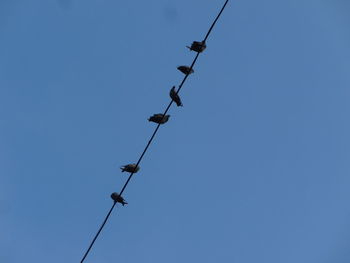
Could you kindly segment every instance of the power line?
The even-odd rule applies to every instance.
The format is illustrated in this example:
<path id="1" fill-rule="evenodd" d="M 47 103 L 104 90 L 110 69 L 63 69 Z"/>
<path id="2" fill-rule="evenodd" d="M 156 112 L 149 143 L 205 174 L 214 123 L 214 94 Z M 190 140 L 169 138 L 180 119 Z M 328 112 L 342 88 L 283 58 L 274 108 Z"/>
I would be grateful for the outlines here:
<path id="1" fill-rule="evenodd" d="M 104 220 L 99 229 L 95 235 L 83 257 L 80 263 L 83 263 L 90 251 L 99 235 L 104 227 L 117 203 L 115 200 L 112 206 L 106 216 Z M 152 142 L 159 129 L 161 124 L 159 123 L 156 127 L 146 146 L 143 151 L 138 160 L 136 164 L 136 168 L 139 165 L 148 149 Z M 221 15 L 227 4 L 229 0 L 226 0 L 219 13 L 212 24 L 207 33 L 202 43 L 205 43 L 209 36 L 216 23 Z M 121 190 L 119 194 L 121 196 L 125 190 L 135 172 L 135 171 L 131 172 L 127 180 Z M 190 73 L 188 73 L 187 73 L 183 79 L 176 93 L 177 94 L 179 93 L 183 86 Z M 197 53 L 190 67 L 190 68 L 189 72 L 191 72 L 199 56 L 200 52 L 197 52 Z M 163 115 L 164 117 L 168 111 L 173 103 L 173 100 L 171 100 L 164 112 Z"/>
<path id="2" fill-rule="evenodd" d="M 116 202 L 114 202 L 103 222 L 99 229 L 94 238 L 90 244 L 81 261 L 81 263 L 84 262 L 84 261 L 91 249 L 96 240 L 103 228 L 111 214 L 116 204 Z"/>
<path id="3" fill-rule="evenodd" d="M 221 15 L 226 6 L 228 2 L 228 0 L 226 0 L 226 1 L 220 11 L 216 18 L 212 24 L 206 35 L 204 39 L 204 43 L 206 41 L 210 34 L 217 21 Z"/>

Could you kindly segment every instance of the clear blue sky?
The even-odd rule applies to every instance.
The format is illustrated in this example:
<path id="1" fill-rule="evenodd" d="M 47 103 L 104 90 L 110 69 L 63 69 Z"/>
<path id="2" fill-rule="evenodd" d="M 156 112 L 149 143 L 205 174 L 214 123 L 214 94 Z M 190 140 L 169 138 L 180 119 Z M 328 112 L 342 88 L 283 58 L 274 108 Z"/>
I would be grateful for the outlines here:
<path id="1" fill-rule="evenodd" d="M 288 263 L 350 263 L 350 221 L 350 161 L 350 91 L 350 3 L 346 0 L 267 0 L 231 1 L 208 41 L 208 48 L 200 57 L 195 69 L 181 92 L 184 108 L 171 107 L 171 120 L 163 126 L 124 195 L 129 205 L 114 212 L 86 262 L 167 263 L 187 262 Z M 146 119 L 154 113 L 162 112 L 169 102 L 168 92 L 172 85 L 178 85 L 183 76 L 175 66 L 190 63 L 195 55 L 184 48 L 194 40 L 201 40 L 224 1 L 177 0 L 123 1 L 99 0 L 54 0 L 48 1 L 0 0 L 0 263 L 79 262 L 84 252 L 112 203 L 109 193 L 120 190 L 127 177 L 120 172 L 119 166 L 137 160 L 155 126 Z"/>

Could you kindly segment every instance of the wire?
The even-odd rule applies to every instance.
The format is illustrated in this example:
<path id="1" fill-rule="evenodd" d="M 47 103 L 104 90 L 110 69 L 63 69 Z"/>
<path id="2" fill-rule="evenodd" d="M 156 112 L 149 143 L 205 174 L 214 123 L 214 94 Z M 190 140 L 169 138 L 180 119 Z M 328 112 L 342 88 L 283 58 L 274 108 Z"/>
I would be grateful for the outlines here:
<path id="1" fill-rule="evenodd" d="M 223 6 L 216 18 L 212 24 L 206 35 L 204 39 L 204 43 L 206 41 L 210 34 L 217 21 L 221 15 L 226 6 L 228 2 L 228 0 L 226 0 L 226 1 Z"/>
<path id="2" fill-rule="evenodd" d="M 99 235 L 104 227 L 117 203 L 115 202 L 114 202 L 98 231 L 94 237 L 83 257 L 80 263 L 83 263 L 90 251 Z M 148 149 L 159 129 L 161 124 L 159 123 L 156 127 L 146 146 L 143 151 L 138 160 L 136 164 L 136 168 L 139 165 Z M 216 18 L 212 24 L 205 37 L 203 41 L 204 43 L 207 40 L 211 32 L 222 13 L 226 6 L 229 0 L 226 0 L 224 4 Z M 131 172 L 127 180 L 119 193 L 120 197 L 125 190 L 135 172 Z M 179 93 L 183 86 L 190 73 L 186 74 L 181 83 L 176 93 L 177 94 Z M 200 53 L 198 51 L 197 53 L 190 67 L 189 73 L 190 72 L 191 72 L 198 58 Z M 169 110 L 173 103 L 173 99 L 171 101 L 165 110 L 163 114 L 164 117 Z"/>
<path id="3" fill-rule="evenodd" d="M 102 230 L 113 210 L 116 204 L 116 202 L 114 202 L 112 206 L 107 214 L 107 215 L 103 222 L 94 238 L 89 246 L 82 259 L 81 262 L 83 262 L 87 256 L 92 247 L 96 240 Z"/>

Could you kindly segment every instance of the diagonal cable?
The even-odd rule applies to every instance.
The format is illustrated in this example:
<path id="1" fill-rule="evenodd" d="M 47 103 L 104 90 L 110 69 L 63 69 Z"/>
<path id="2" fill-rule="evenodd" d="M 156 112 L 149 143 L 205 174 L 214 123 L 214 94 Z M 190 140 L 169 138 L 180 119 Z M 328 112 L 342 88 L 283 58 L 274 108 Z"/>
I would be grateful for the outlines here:
<path id="1" fill-rule="evenodd" d="M 91 242 L 80 263 L 83 263 L 90 251 L 99 235 L 104 227 L 117 203 L 115 201 L 106 216 L 104 220 L 96 234 Z M 159 129 L 161 124 L 158 124 L 155 129 L 147 144 L 139 158 L 136 164 L 136 168 L 139 165 L 148 149 L 152 142 Z M 204 43 L 207 40 L 211 32 L 222 13 L 226 6 L 229 0 L 226 0 L 219 13 L 209 29 L 203 41 Z M 119 194 L 121 196 L 129 183 L 135 172 L 132 172 L 129 176 L 127 180 L 121 190 Z M 177 94 L 179 93 L 189 75 L 190 74 L 186 74 L 181 83 L 176 93 Z M 195 64 L 200 54 L 198 51 L 190 67 L 189 73 L 191 71 Z M 166 115 L 173 103 L 173 100 L 171 100 L 164 112 L 163 115 L 164 116 Z"/>

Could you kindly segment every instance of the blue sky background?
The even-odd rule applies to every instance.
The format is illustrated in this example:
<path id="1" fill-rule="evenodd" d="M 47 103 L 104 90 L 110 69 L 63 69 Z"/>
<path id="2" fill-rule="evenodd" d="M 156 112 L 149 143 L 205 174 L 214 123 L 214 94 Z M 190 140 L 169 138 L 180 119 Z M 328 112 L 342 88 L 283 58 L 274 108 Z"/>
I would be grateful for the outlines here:
<path id="1" fill-rule="evenodd" d="M 208 48 L 199 58 L 194 74 L 190 76 L 181 92 L 184 108 L 171 107 L 171 120 L 162 127 L 141 164 L 141 170 L 132 180 L 124 195 L 129 205 L 115 210 L 86 262 L 156 262 L 319 263 L 350 263 L 350 178 L 349 97 L 350 73 L 350 2 L 346 0 L 267 0 L 231 1 L 208 41 Z M 155 126 L 146 119 L 154 113 L 162 112 L 169 102 L 168 92 L 172 85 L 178 85 L 184 76 L 175 67 L 190 63 L 195 55 L 184 48 L 194 40 L 201 40 L 224 1 L 155 0 L 147 1 L 71 0 L 50 1 L 0 0 L 0 262 L 8 263 L 29 262 L 79 262 L 84 252 L 112 203 L 109 193 L 120 190 L 127 177 L 120 173 L 119 166 L 137 160 Z"/>

